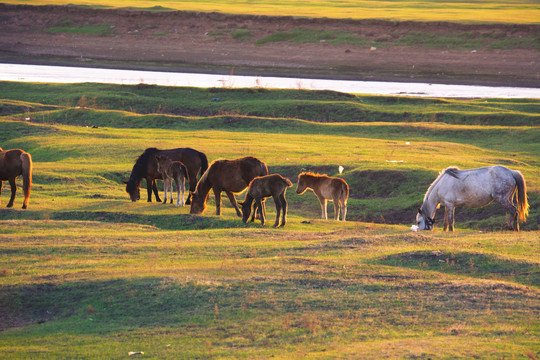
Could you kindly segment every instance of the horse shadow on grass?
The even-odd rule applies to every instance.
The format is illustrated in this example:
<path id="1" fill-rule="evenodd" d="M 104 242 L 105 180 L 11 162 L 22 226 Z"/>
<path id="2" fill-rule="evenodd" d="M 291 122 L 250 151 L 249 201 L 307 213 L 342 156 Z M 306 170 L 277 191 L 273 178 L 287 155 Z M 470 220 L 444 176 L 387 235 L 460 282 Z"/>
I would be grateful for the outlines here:
<path id="1" fill-rule="evenodd" d="M 422 250 L 389 255 L 381 258 L 375 261 L 377 264 L 436 272 L 487 279 L 507 281 L 540 288 L 540 270 L 536 264 L 521 260 L 509 259 L 503 258 L 495 255 L 470 252 L 449 252 Z"/>

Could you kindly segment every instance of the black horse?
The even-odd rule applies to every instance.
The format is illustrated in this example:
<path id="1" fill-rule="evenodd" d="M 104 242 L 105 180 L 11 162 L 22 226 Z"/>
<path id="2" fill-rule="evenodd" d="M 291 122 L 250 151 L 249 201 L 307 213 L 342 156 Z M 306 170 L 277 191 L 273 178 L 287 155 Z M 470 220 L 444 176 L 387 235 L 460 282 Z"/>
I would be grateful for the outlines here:
<path id="1" fill-rule="evenodd" d="M 206 155 L 203 153 L 191 148 L 181 148 L 166 150 L 160 150 L 156 148 L 148 148 L 139 156 L 132 170 L 129 180 L 124 182 L 126 183 L 126 192 L 129 194 L 132 201 L 136 201 L 140 199 L 140 186 L 143 178 L 146 179 L 148 198 L 148 202 L 152 202 L 152 191 L 153 191 L 157 202 L 161 202 L 156 183 L 156 179 L 162 179 L 162 175 L 157 170 L 158 166 L 157 164 L 156 155 L 169 158 L 173 161 L 179 161 L 183 163 L 187 169 L 189 177 L 189 186 L 190 194 L 187 199 L 186 204 L 190 204 L 191 192 L 195 190 L 197 183 L 197 176 L 200 172 L 201 176 L 208 168 L 208 161 Z"/>

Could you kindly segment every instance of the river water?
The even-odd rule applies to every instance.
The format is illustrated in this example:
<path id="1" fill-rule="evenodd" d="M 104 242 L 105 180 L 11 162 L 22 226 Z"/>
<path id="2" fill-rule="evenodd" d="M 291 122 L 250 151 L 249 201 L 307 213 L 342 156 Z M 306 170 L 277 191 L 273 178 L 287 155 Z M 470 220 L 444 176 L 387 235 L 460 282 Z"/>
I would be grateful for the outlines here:
<path id="1" fill-rule="evenodd" d="M 167 72 L 76 67 L 10 64 L 0 64 L 0 81 L 62 83 L 77 83 L 86 82 L 120 84 L 150 84 L 166 86 L 182 86 L 208 88 L 218 87 L 241 88 L 250 88 L 254 87 L 283 89 L 328 90 L 357 94 L 391 95 L 424 97 L 463 98 L 540 98 L 540 88 L 500 87 L 465 85 L 454 85 L 402 82 L 361 81 L 316 79 L 230 75 Z"/>

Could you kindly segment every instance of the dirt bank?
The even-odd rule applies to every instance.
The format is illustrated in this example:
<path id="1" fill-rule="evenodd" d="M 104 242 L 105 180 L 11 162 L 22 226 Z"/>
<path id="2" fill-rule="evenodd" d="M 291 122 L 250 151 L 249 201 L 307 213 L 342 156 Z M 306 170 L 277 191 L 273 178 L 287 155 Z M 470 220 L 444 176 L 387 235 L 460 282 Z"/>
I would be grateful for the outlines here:
<path id="1" fill-rule="evenodd" d="M 420 45 L 405 45 L 399 40 L 408 35 L 421 33 L 452 37 L 465 36 L 490 41 L 512 38 L 538 38 L 540 26 L 495 24 L 477 25 L 359 20 L 312 19 L 286 17 L 238 16 L 213 13 L 156 12 L 121 10 L 96 10 L 74 7 L 52 6 L 17 6 L 0 4 L 0 62 L 74 64 L 81 66 L 105 66 L 129 68 L 211 72 L 260 75 L 287 75 L 370 80 L 426 81 L 431 82 L 539 87 L 540 83 L 539 51 L 534 48 L 493 49 L 480 46 L 480 49 L 428 47 Z M 334 44 L 324 40 L 304 43 L 286 41 L 255 44 L 258 40 L 279 32 L 297 29 L 320 30 L 348 33 L 366 40 L 363 44 L 340 43 Z M 97 27 L 105 25 L 106 29 L 101 34 L 54 32 L 50 30 L 60 26 L 70 26 L 74 29 L 87 25 Z"/>

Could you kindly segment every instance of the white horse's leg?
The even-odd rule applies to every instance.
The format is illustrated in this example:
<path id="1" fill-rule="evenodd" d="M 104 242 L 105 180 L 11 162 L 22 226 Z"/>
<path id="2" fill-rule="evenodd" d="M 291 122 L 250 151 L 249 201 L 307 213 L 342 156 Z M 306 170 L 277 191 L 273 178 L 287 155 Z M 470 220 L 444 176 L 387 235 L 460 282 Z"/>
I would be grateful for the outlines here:
<path id="1" fill-rule="evenodd" d="M 518 210 L 511 200 L 504 199 L 506 200 L 498 202 L 506 209 L 509 214 L 509 217 L 507 222 L 507 226 L 508 230 L 510 230 L 519 231 L 518 212 Z"/>
<path id="2" fill-rule="evenodd" d="M 448 231 L 453 232 L 454 230 L 454 216 L 455 210 L 454 206 L 450 205 L 448 205 L 445 207 L 445 211 L 448 223 Z"/>
<path id="3" fill-rule="evenodd" d="M 342 217 L 342 221 L 346 221 L 347 207 L 346 203 L 343 201 L 341 201 L 341 207 Z"/>
<path id="4" fill-rule="evenodd" d="M 444 210 L 443 225 L 443 231 L 448 231 L 448 206 L 445 206 Z"/>

